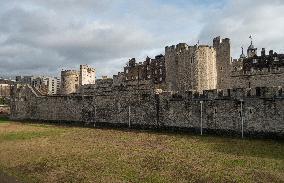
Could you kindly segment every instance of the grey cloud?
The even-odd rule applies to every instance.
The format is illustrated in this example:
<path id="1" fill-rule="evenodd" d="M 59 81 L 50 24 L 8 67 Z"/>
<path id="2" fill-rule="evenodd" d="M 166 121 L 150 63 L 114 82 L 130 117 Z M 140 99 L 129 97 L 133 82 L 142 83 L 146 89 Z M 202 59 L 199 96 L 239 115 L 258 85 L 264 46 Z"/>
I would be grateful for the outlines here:
<path id="1" fill-rule="evenodd" d="M 240 48 L 242 45 L 246 47 L 250 44 L 249 36 L 252 35 L 254 40 L 254 44 L 259 48 L 265 47 L 268 49 L 274 49 L 279 52 L 284 52 L 283 47 L 284 33 L 284 24 L 280 22 L 284 22 L 283 9 L 284 11 L 284 1 L 278 0 L 267 1 L 261 0 L 254 0 L 250 1 L 242 0 L 232 1 L 225 7 L 220 11 L 210 13 L 210 21 L 206 25 L 201 32 L 199 36 L 200 38 L 209 42 L 212 37 L 219 35 L 231 38 L 232 45 L 233 57 L 238 57 L 240 53 Z"/>
<path id="2" fill-rule="evenodd" d="M 0 52 L 0 59 L 1 73 L 9 70 L 11 75 L 12 74 L 24 71 L 32 72 L 37 70 L 46 73 L 58 71 L 58 67 L 73 67 L 82 63 L 87 63 L 95 66 L 102 65 L 97 63 L 103 63 L 111 65 L 111 60 L 115 61 L 120 58 L 138 54 L 140 50 L 151 49 L 153 39 L 150 34 L 143 30 L 139 30 L 128 25 L 120 25 L 116 22 L 112 23 L 101 23 L 97 21 L 89 22 L 80 22 L 78 27 L 78 22 L 67 19 L 67 21 L 61 24 L 62 19 L 59 17 L 59 22 L 53 14 L 40 13 L 36 11 L 28 11 L 18 6 L 17 8 L 13 7 L 1 15 L 0 19 L 5 21 L 1 26 L 0 35 L 5 38 L 1 45 Z M 118 65 L 114 63 L 113 66 Z M 109 68 L 113 71 L 115 69 Z"/>
<path id="3" fill-rule="evenodd" d="M 80 63 L 89 64 L 97 68 L 98 75 L 113 74 L 120 71 L 129 58 L 136 57 L 140 60 L 148 56 L 155 56 L 155 54 L 163 53 L 164 46 L 181 42 L 189 42 L 189 44 L 195 44 L 199 38 L 202 43 L 211 43 L 213 37 L 218 35 L 232 38 L 234 56 L 239 56 L 240 45 L 247 45 L 249 41 L 248 36 L 252 33 L 257 47 L 265 47 L 280 50 L 283 46 L 283 25 L 279 22 L 284 22 L 282 13 L 284 8 L 282 0 L 269 1 L 261 0 L 246 1 L 242 0 L 226 0 L 226 4 L 213 1 L 209 5 L 204 2 L 201 6 L 199 1 L 180 1 L 184 3 L 144 0 L 146 1 L 116 0 L 84 0 L 80 1 L 74 0 L 4 0 L 0 1 L 1 5 L 0 10 L 0 74 L 43 74 L 58 75 L 61 69 L 77 68 Z"/>

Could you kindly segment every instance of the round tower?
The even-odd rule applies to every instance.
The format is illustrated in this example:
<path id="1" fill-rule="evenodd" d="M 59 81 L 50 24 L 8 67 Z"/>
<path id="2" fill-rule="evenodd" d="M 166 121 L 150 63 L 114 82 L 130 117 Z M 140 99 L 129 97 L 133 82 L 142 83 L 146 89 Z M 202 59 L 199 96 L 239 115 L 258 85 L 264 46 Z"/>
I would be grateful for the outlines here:
<path id="1" fill-rule="evenodd" d="M 63 70 L 65 71 L 61 71 L 61 94 L 66 95 L 73 93 L 74 93 L 78 92 L 79 86 L 79 77 L 80 73 L 79 71 L 71 70 Z"/>

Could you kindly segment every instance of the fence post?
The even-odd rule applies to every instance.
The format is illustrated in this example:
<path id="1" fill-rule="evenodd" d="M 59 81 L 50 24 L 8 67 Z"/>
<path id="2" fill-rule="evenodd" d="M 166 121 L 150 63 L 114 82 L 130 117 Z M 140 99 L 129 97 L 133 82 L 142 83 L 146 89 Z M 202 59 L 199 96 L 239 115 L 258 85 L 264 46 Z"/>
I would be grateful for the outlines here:
<path id="1" fill-rule="evenodd" d="M 130 129 L 131 127 L 131 106 L 129 106 L 128 109 L 128 125 Z"/>
<path id="2" fill-rule="evenodd" d="M 96 112 L 96 105 L 94 108 L 94 117 L 95 115 L 94 123 L 94 127 L 96 127 L 96 121 L 97 117 Z"/>
<path id="3" fill-rule="evenodd" d="M 241 135 L 243 139 L 244 137 L 244 122 L 243 109 L 243 100 L 242 99 L 240 100 L 241 104 Z"/>
<path id="4" fill-rule="evenodd" d="M 203 101 L 200 101 L 200 134 L 203 135 Z"/>

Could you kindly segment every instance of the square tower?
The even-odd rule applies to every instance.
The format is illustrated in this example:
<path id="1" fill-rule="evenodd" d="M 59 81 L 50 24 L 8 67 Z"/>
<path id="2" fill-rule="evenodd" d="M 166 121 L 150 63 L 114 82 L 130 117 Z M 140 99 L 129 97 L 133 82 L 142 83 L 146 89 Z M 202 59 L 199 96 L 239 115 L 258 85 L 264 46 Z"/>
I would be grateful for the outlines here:
<path id="1" fill-rule="evenodd" d="M 80 86 L 88 84 L 95 84 L 96 78 L 96 72 L 95 68 L 92 68 L 87 65 L 80 65 L 80 73 L 79 82 Z"/>

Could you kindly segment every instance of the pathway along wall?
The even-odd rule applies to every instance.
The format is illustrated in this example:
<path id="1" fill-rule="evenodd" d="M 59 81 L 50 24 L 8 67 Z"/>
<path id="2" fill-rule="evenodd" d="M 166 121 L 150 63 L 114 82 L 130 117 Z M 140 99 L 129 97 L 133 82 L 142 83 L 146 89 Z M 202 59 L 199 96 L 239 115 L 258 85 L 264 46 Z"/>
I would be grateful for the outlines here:
<path id="1" fill-rule="evenodd" d="M 51 121 L 58 122 L 62 121 L 69 122 L 75 122 L 94 123 L 99 126 L 102 125 L 108 125 L 125 126 L 149 128 L 168 128 L 194 130 L 199 132 L 201 128 L 201 121 L 204 133 L 215 132 L 226 132 L 240 135 L 242 130 L 242 121 L 245 135 L 269 135 L 282 138 L 284 137 L 284 98 L 281 93 L 272 97 L 262 94 L 262 96 L 257 96 L 244 97 L 242 91 L 233 90 L 227 95 L 221 95 L 215 91 L 208 91 L 203 95 L 199 96 L 189 92 L 178 95 L 172 95 L 169 93 L 164 93 L 156 95 L 148 91 L 133 92 L 125 90 L 121 91 L 117 90 L 109 93 L 92 96 L 37 96 L 31 87 L 24 87 L 17 92 L 11 103 L 11 119 L 16 120 L 24 120 Z"/>

